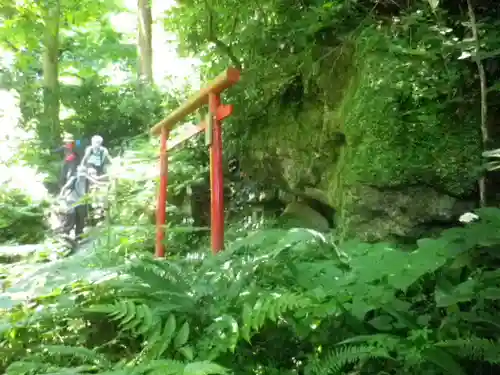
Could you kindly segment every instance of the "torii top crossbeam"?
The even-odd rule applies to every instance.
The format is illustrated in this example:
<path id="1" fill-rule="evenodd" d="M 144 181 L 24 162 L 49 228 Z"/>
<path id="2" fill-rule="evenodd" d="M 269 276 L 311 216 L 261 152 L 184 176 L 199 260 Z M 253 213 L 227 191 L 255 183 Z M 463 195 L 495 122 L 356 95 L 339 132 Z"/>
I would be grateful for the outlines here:
<path id="1" fill-rule="evenodd" d="M 226 89 L 232 86 L 240 80 L 240 71 L 234 68 L 229 68 L 222 73 L 198 92 L 192 96 L 184 103 L 174 111 L 167 117 L 153 126 L 150 131 L 152 135 L 159 135 L 164 127 L 169 131 L 172 129 L 182 120 L 188 115 L 192 113 L 204 105 L 208 103 L 209 94 L 219 94 Z"/>

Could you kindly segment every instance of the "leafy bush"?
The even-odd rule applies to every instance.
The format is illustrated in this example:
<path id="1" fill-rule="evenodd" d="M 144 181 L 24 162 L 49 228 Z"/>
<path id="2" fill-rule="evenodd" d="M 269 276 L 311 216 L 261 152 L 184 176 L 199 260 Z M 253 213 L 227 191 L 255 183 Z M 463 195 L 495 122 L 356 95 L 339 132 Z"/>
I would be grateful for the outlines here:
<path id="1" fill-rule="evenodd" d="M 346 243 L 339 249 L 317 233 L 304 229 L 258 231 L 232 243 L 227 250 L 216 257 L 198 253 L 168 260 L 153 259 L 148 256 L 133 256 L 111 269 L 117 276 L 97 284 L 75 283 L 36 302 L 33 306 L 16 308 L 6 315 L 1 346 L 7 374 L 41 374 L 45 373 L 104 374 L 299 374 L 467 374 L 478 368 L 491 369 L 499 362 L 498 326 L 495 322 L 499 285 L 496 250 L 500 242 L 500 210 L 484 209 L 478 212 L 481 220 L 466 227 L 447 230 L 438 239 L 421 239 L 413 252 L 403 252 L 387 244 Z M 82 270 L 79 276 L 83 280 L 88 272 Z"/>
<path id="2" fill-rule="evenodd" d="M 138 90 L 135 84 L 111 85 L 100 77 L 95 76 L 86 80 L 79 86 L 73 86 L 63 87 L 63 104 L 74 110 L 75 114 L 64 121 L 65 129 L 79 136 L 89 138 L 94 134 L 99 134 L 103 136 L 107 144 L 118 145 L 120 141 L 144 133 L 157 121 L 163 117 L 162 100 L 159 93 L 153 90 Z M 168 96 L 166 100 L 172 99 Z"/>
<path id="3" fill-rule="evenodd" d="M 34 202 L 25 194 L 21 191 L 16 189 L 10 189 L 3 185 L 0 189 L 0 243 L 11 242 L 22 244 L 38 243 L 43 239 L 47 228 L 44 215 L 44 211 L 47 206 L 45 202 L 38 203 Z"/>

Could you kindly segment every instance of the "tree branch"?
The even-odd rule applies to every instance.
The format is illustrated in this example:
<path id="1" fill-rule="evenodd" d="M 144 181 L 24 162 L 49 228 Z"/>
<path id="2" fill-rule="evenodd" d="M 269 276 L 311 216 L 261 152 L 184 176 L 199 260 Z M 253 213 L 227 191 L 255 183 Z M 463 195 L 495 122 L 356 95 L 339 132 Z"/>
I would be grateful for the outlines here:
<path id="1" fill-rule="evenodd" d="M 468 12 L 474 41 L 476 50 L 474 56 L 478 71 L 480 83 L 481 105 L 481 129 L 483 148 L 485 151 L 488 146 L 489 139 L 488 124 L 488 120 L 487 115 L 488 115 L 487 92 L 488 94 L 486 76 L 484 66 L 479 56 L 480 48 L 479 34 L 478 31 L 475 14 L 473 9 L 472 0 L 467 0 Z M 486 205 L 486 181 L 485 177 L 482 177 L 479 182 L 480 198 L 481 207 Z"/>
<path id="2" fill-rule="evenodd" d="M 3 39 L 2 41 L 8 48 L 12 50 L 12 52 L 17 53 L 19 52 L 19 49 L 12 43 L 8 40 L 7 39 Z"/>
<path id="3" fill-rule="evenodd" d="M 238 15 L 235 15 L 234 18 L 231 32 L 231 36 L 232 38 L 234 34 L 238 23 L 239 19 Z M 232 42 L 228 45 L 231 46 L 232 46 Z"/>
<path id="4" fill-rule="evenodd" d="M 216 48 L 225 54 L 226 54 L 236 68 L 241 69 L 241 64 L 237 57 L 234 54 L 230 45 L 226 45 L 224 42 L 217 38 L 215 34 L 213 16 L 214 12 L 211 8 L 207 0 L 205 0 L 205 3 L 208 16 L 208 33 L 207 40 L 215 44 Z M 237 20 L 236 16 L 233 26 L 233 33 L 236 26 Z"/>

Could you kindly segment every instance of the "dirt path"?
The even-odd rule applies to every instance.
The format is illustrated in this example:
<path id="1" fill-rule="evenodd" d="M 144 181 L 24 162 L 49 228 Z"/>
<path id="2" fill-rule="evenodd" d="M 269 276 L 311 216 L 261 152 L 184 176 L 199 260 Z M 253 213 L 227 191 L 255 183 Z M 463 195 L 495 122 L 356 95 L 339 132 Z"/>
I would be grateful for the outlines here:
<path id="1" fill-rule="evenodd" d="M 56 290 L 79 281 L 98 282 L 113 275 L 113 270 L 106 271 L 99 267 L 99 261 L 96 250 L 96 246 L 100 246 L 99 242 L 95 237 L 84 242 L 72 252 L 70 256 L 57 258 L 52 255 L 65 250 L 60 248 L 47 249 L 47 244 L 14 246 L 0 246 L 0 256 L 12 260 L 7 264 L 0 264 L 0 273 L 3 277 L 0 281 L 2 292 L 0 296 L 0 310 L 8 309 L 20 303 L 25 303 L 39 296 L 48 295 Z M 35 262 L 45 256 L 46 262 Z"/>

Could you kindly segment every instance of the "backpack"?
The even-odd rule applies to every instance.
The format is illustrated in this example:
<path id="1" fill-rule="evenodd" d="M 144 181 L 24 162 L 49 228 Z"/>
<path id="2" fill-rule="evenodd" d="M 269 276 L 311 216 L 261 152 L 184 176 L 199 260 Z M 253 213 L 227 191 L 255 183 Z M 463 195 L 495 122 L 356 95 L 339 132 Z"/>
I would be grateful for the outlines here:
<path id="1" fill-rule="evenodd" d="M 75 175 L 71 183 L 68 187 L 68 193 L 66 196 L 66 201 L 72 204 L 77 204 L 77 203 L 81 204 L 80 199 L 86 195 L 88 188 L 87 184 L 87 180 L 85 176 Z"/>
<path id="2" fill-rule="evenodd" d="M 86 148 L 89 144 L 88 140 L 84 139 L 79 140 L 81 139 L 75 141 L 75 146 L 73 151 L 76 153 L 80 161 L 83 158 L 85 151 Z"/>
<path id="3" fill-rule="evenodd" d="M 91 149 L 91 152 L 88 161 L 89 164 L 92 164 L 98 167 L 100 167 L 103 165 L 104 157 L 104 150 L 101 146 L 98 151 L 96 151 L 93 149 Z"/>

